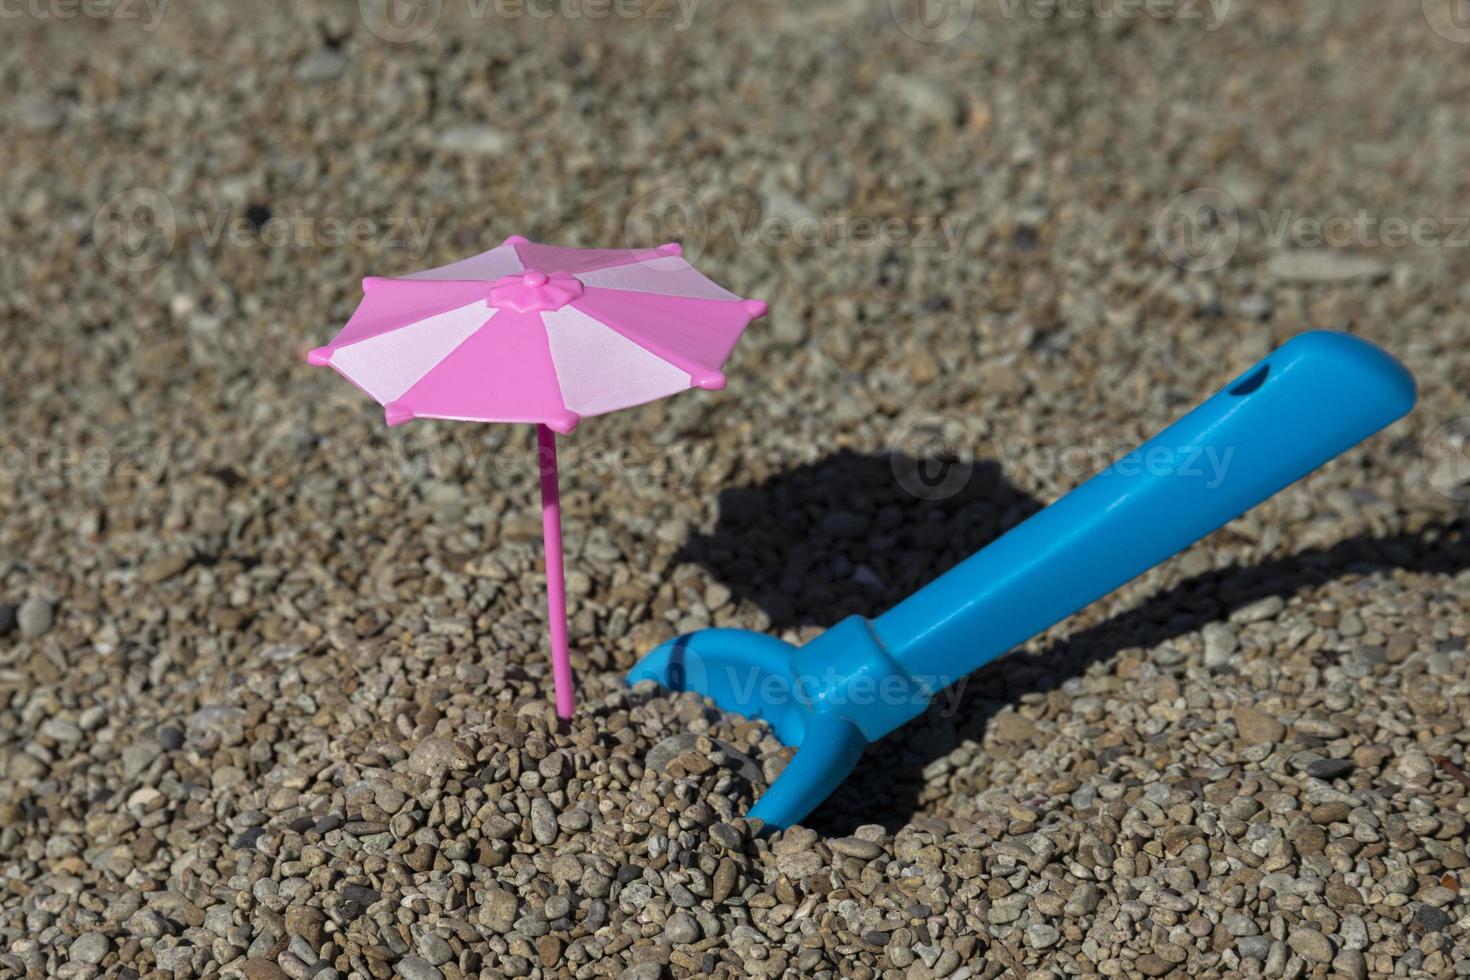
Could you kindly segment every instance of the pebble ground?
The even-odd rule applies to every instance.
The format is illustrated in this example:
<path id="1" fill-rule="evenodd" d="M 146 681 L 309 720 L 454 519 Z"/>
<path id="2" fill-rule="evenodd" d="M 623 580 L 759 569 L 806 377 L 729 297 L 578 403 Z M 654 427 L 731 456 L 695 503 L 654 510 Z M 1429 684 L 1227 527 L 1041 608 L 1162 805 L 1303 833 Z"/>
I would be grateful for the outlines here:
<path id="1" fill-rule="evenodd" d="M 477 3 L 239 3 L 77 5 L 41 0 L 6 12 L 0 152 L 0 766 L 0 976 L 458 979 L 462 977 L 1469 977 L 1470 569 L 1462 436 L 1470 374 L 1464 31 L 1438 4 L 1373 0 L 1120 4 L 971 3 Z M 1204 542 L 988 668 L 868 754 L 851 780 L 803 826 L 763 837 L 740 816 L 788 758 L 767 730 L 688 696 L 624 689 L 620 677 L 642 651 L 679 631 L 719 623 L 805 638 L 849 613 L 881 611 L 1308 327 L 1347 329 L 1388 346 L 1416 371 L 1423 396 L 1417 413 Z M 732 386 L 585 422 L 565 444 L 564 497 L 581 713 L 567 732 L 551 719 L 531 434 L 524 428 L 420 422 L 394 431 L 352 386 L 300 361 L 351 313 L 362 275 L 405 273 L 486 248 L 512 232 L 562 244 L 650 244 L 677 237 L 715 279 L 772 304 L 729 364 Z"/>

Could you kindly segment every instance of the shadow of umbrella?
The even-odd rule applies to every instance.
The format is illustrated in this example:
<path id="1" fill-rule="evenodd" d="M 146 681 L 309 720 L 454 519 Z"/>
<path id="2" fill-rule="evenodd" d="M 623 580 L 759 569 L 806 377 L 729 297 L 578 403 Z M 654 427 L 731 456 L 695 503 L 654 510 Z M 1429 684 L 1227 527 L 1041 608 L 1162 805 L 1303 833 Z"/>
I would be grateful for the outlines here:
<path id="1" fill-rule="evenodd" d="M 728 489 L 718 494 L 718 522 L 711 533 L 690 538 L 678 558 L 700 564 L 738 597 L 753 601 L 769 615 L 773 630 L 802 625 L 830 626 L 850 614 L 873 616 L 908 595 L 1039 509 L 1041 504 L 1009 483 L 995 462 L 968 463 L 952 459 L 917 460 L 901 454 L 868 455 L 844 450 L 818 462 L 794 468 L 756 484 Z"/>

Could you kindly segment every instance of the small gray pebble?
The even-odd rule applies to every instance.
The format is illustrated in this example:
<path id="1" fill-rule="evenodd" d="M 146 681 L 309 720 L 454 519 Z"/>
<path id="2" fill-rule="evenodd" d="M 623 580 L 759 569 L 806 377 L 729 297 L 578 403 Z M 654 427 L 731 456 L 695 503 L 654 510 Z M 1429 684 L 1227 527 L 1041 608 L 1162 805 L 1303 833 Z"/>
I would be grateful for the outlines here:
<path id="1" fill-rule="evenodd" d="M 300 81 L 308 83 L 319 83 L 333 80 L 340 76 L 347 67 L 347 58 L 338 49 L 325 47 L 317 50 L 299 62 L 296 68 L 296 76 Z"/>
<path id="2" fill-rule="evenodd" d="M 54 613 L 52 602 L 34 595 L 21 604 L 17 616 L 17 622 L 22 635 L 29 638 L 39 637 L 47 633 L 53 625 Z"/>
<path id="3" fill-rule="evenodd" d="M 1275 618 L 1285 609 L 1285 601 L 1279 596 L 1272 595 L 1252 603 L 1235 611 L 1229 618 L 1232 623 L 1244 625 L 1261 622 Z"/>
<path id="4" fill-rule="evenodd" d="M 537 797 L 531 801 L 530 818 L 533 836 L 537 842 L 543 845 L 548 845 L 554 843 L 558 834 L 558 827 L 555 810 L 550 801 L 543 797 Z"/>
<path id="5" fill-rule="evenodd" d="M 865 861 L 870 861 L 877 858 L 883 854 L 883 848 L 877 843 L 857 837 L 846 837 L 832 840 L 830 844 L 831 848 L 835 853 L 859 859 Z"/>
<path id="6" fill-rule="evenodd" d="M 1305 927 L 1301 927 L 1292 932 L 1288 939 L 1288 944 L 1293 951 L 1309 961 L 1316 963 L 1330 963 L 1335 954 L 1335 949 L 1331 941 L 1322 932 Z"/>
<path id="7" fill-rule="evenodd" d="M 421 955 L 431 964 L 437 966 L 449 961 L 454 956 L 453 951 L 448 942 L 436 934 L 427 932 L 420 936 L 418 943 L 418 949 Z"/>
<path id="8" fill-rule="evenodd" d="M 104 934 L 97 932 L 86 932 L 72 942 L 69 952 L 71 961 L 95 965 L 100 964 L 110 950 L 110 942 Z"/>
<path id="9" fill-rule="evenodd" d="M 1076 887 L 1064 906 L 1064 914 L 1073 917 L 1077 917 L 1095 912 L 1100 904 L 1101 892 L 1097 885 L 1091 882 L 1083 882 Z"/>
<path id="10" fill-rule="evenodd" d="M 1046 923 L 1035 923 L 1027 928 L 1025 935 L 1027 944 L 1034 949 L 1043 950 L 1051 948 L 1060 940 L 1060 931 L 1051 925 Z"/>
<path id="11" fill-rule="evenodd" d="M 417 956 L 404 956 L 395 966 L 396 973 L 407 980 L 443 980 L 443 974 L 437 967 L 426 960 Z"/>
<path id="12" fill-rule="evenodd" d="M 700 936 L 700 931 L 697 923 L 692 915 L 685 911 L 681 910 L 670 917 L 665 924 L 664 934 L 667 941 L 672 944 L 689 944 L 697 941 Z"/>
<path id="13" fill-rule="evenodd" d="M 471 156 L 493 157 L 502 155 L 516 145 L 515 137 L 499 128 L 481 124 L 444 127 L 435 135 L 435 144 L 445 151 Z"/>
<path id="14" fill-rule="evenodd" d="M 1273 941 L 1270 936 L 1255 935 L 1241 937 L 1237 943 L 1237 950 L 1241 956 L 1264 961 L 1269 954 Z"/>

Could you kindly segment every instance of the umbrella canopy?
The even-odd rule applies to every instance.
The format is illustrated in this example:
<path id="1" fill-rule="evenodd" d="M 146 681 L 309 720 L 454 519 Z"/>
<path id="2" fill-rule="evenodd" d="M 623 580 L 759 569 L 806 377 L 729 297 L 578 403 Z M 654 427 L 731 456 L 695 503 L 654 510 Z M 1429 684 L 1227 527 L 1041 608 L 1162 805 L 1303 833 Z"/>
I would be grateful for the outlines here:
<path id="1" fill-rule="evenodd" d="M 749 321 L 766 313 L 766 303 L 740 298 L 705 277 L 684 260 L 676 243 L 645 250 L 566 248 L 533 243 L 516 236 L 489 251 L 455 263 L 400 278 L 369 278 L 363 281 L 364 298 L 350 320 L 329 344 L 310 351 L 310 363 L 331 366 L 384 406 L 389 426 L 420 418 L 542 423 L 559 433 L 571 432 L 581 418 L 639 404 L 695 387 L 718 390 L 726 385 L 722 366 Z"/>
<path id="2" fill-rule="evenodd" d="M 498 247 L 459 262 L 399 278 L 365 278 L 363 299 L 350 320 L 329 344 L 309 351 L 310 364 L 332 367 L 384 406 L 390 427 L 417 418 L 536 423 L 538 437 L 550 637 L 558 715 L 569 719 L 575 705 L 568 643 L 555 434 L 571 432 L 581 418 L 635 405 L 692 388 L 724 388 L 723 364 L 749 321 L 766 313 L 765 302 L 737 297 L 693 269 L 673 242 L 653 249 L 585 249 L 548 246 L 513 235 Z"/>

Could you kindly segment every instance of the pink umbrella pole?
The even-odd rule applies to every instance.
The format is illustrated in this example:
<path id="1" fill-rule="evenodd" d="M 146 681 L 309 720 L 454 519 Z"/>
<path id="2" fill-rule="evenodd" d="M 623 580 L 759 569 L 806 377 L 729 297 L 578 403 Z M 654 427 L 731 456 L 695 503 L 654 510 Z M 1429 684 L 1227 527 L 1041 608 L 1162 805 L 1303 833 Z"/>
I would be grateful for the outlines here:
<path id="1" fill-rule="evenodd" d="M 553 678 L 557 713 L 560 718 L 571 719 L 575 705 L 574 684 L 569 654 L 566 605 L 555 434 L 546 424 L 537 424 L 537 433 L 545 555 L 548 619 L 552 651 Z"/>

